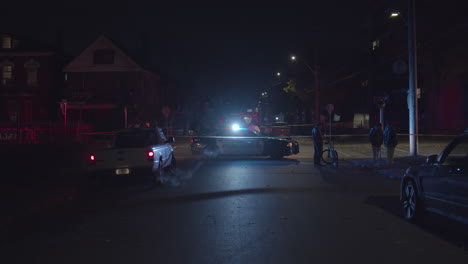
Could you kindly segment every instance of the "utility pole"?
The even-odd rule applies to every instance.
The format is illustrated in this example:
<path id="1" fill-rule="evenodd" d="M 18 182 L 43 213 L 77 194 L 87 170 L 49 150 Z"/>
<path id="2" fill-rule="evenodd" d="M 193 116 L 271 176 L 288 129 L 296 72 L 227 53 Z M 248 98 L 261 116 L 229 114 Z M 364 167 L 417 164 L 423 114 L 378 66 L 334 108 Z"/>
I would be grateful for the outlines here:
<path id="1" fill-rule="evenodd" d="M 409 71 L 409 85 L 408 98 L 409 120 L 409 138 L 410 156 L 418 156 L 418 100 L 416 95 L 417 83 L 417 57 L 416 36 L 415 13 L 415 0 L 408 0 L 408 39 Z"/>

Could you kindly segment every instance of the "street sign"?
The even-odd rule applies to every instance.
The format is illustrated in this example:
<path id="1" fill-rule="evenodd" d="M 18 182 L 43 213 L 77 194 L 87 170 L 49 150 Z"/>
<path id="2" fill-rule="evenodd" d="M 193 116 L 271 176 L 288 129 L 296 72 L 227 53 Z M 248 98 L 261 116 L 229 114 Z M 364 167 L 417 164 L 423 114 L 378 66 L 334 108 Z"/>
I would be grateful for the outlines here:
<path id="1" fill-rule="evenodd" d="M 331 115 L 331 114 L 334 110 L 334 105 L 332 104 L 327 104 L 326 107 L 327 112 Z"/>

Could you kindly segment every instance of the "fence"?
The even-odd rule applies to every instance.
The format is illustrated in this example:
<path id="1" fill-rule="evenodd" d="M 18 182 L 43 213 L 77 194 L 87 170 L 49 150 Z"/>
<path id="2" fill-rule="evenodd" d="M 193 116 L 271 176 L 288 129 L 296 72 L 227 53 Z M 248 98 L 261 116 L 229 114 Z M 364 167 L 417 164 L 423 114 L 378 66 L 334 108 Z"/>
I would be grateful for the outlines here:
<path id="1" fill-rule="evenodd" d="M 89 132 L 91 129 L 90 125 L 77 123 L 68 124 L 66 128 L 64 127 L 62 123 L 44 122 L 40 123 L 34 122 L 36 123 L 0 123 L 0 144 L 32 144 L 55 143 L 62 143 L 67 142 L 72 143 L 81 141 L 81 134 L 85 132 Z"/>

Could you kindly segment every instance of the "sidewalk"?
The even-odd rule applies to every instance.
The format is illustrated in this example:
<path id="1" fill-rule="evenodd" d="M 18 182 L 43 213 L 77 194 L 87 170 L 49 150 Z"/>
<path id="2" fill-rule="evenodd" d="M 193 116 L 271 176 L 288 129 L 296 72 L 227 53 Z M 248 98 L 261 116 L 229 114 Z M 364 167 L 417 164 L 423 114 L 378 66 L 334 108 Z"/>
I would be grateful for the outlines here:
<path id="1" fill-rule="evenodd" d="M 376 166 L 372 158 L 351 159 L 347 160 L 340 161 L 340 168 L 348 168 L 350 169 L 357 168 L 370 171 L 384 175 L 390 178 L 398 179 L 402 177 L 407 169 L 411 166 L 416 166 L 424 163 L 426 159 L 426 156 L 418 156 L 414 157 L 410 156 L 404 156 L 395 158 L 394 163 L 389 165 L 385 159 L 380 159 L 380 165 Z"/>

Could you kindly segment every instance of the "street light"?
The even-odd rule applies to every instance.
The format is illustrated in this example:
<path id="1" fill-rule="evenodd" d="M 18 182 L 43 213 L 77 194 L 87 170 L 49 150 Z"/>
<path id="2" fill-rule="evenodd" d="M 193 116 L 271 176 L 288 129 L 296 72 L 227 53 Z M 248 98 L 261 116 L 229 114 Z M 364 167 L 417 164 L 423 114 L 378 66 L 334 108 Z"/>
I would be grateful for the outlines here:
<path id="1" fill-rule="evenodd" d="M 315 87 L 315 103 L 314 108 L 315 122 L 320 122 L 320 95 L 319 76 L 319 66 L 317 62 L 314 65 L 314 67 L 310 66 L 304 59 L 300 59 L 312 73 L 314 75 Z M 293 61 L 295 61 L 299 59 L 295 56 L 293 55 L 289 58 Z"/>
<path id="2" fill-rule="evenodd" d="M 409 120 L 409 136 L 410 156 L 418 156 L 418 103 L 416 94 L 417 84 L 417 57 L 416 34 L 415 11 L 415 0 L 408 0 L 408 18 L 407 22 L 408 32 L 408 47 L 409 81 L 408 98 Z M 396 11 L 393 11 L 390 16 L 393 17 L 398 17 L 400 13 Z"/>
<path id="3" fill-rule="evenodd" d="M 281 76 L 281 73 L 279 72 L 277 72 L 277 76 Z"/>

